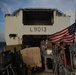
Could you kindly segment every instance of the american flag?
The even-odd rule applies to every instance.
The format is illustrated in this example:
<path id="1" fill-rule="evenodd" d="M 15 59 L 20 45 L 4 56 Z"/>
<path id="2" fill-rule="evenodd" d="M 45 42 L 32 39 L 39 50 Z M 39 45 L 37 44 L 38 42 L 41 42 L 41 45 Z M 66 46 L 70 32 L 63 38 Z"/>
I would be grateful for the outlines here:
<path id="1" fill-rule="evenodd" d="M 62 41 L 66 42 L 70 44 L 74 42 L 74 41 L 75 36 L 74 38 L 75 34 L 74 35 L 76 28 L 75 30 L 76 26 L 76 23 L 75 23 L 70 26 L 60 31 L 50 35 L 49 37 L 51 42 L 55 43 L 58 42 Z"/>

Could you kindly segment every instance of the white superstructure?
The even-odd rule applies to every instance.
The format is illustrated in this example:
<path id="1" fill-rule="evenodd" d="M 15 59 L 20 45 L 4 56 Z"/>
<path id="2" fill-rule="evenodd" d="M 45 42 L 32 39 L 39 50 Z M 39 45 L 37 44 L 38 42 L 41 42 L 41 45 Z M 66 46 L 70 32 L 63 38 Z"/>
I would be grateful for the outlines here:
<path id="1" fill-rule="evenodd" d="M 70 26 L 70 17 L 65 15 L 57 10 L 55 9 L 34 9 L 28 8 L 30 9 L 25 8 L 27 9 L 20 9 L 16 11 L 12 14 L 7 14 L 5 18 L 5 34 L 6 44 L 9 45 L 22 44 L 22 36 L 25 35 L 49 35 L 57 32 L 69 26 Z"/>

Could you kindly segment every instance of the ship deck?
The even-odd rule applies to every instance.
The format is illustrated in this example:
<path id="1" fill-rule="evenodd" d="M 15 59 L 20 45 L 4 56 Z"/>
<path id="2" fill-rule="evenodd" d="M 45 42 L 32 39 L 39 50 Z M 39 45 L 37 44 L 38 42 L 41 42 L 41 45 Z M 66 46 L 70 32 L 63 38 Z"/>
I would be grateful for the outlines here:
<path id="1" fill-rule="evenodd" d="M 50 72 L 41 72 L 43 73 L 38 73 L 32 75 L 56 75 L 54 73 Z"/>

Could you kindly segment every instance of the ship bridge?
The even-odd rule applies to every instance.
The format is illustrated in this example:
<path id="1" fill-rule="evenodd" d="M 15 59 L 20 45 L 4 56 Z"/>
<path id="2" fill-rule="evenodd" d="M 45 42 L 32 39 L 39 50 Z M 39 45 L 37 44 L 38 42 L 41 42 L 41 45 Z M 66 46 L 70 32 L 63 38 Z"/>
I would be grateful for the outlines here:
<path id="1" fill-rule="evenodd" d="M 53 9 L 39 8 L 27 8 L 25 9 L 20 9 L 15 11 L 11 14 L 7 14 L 5 17 L 5 22 L 6 20 L 5 25 L 5 34 L 6 44 L 9 45 L 25 44 L 30 44 L 32 46 L 39 46 L 41 41 L 41 40 L 45 40 L 47 37 L 47 36 L 57 32 L 69 26 L 70 26 L 70 18 L 71 17 L 67 16 L 58 10 L 57 9 Z"/>

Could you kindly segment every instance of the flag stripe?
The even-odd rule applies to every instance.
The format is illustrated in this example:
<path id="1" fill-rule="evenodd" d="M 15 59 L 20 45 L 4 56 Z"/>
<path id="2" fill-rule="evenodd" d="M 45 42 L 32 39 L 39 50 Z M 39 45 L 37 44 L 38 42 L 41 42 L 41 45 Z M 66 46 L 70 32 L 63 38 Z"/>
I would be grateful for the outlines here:
<path id="1" fill-rule="evenodd" d="M 51 38 L 59 36 L 61 36 L 68 33 L 67 30 L 68 29 L 64 30 L 63 32 L 63 30 L 54 34 L 53 34 L 50 36 Z"/>
<path id="2" fill-rule="evenodd" d="M 51 42 L 52 42 L 56 43 L 54 42 L 64 41 L 68 43 L 73 43 L 73 42 L 75 38 L 74 35 L 75 37 L 74 33 L 75 29 L 74 31 L 75 27 L 75 22 L 74 24 L 60 31 L 50 35 L 49 37 L 50 37 Z"/>

